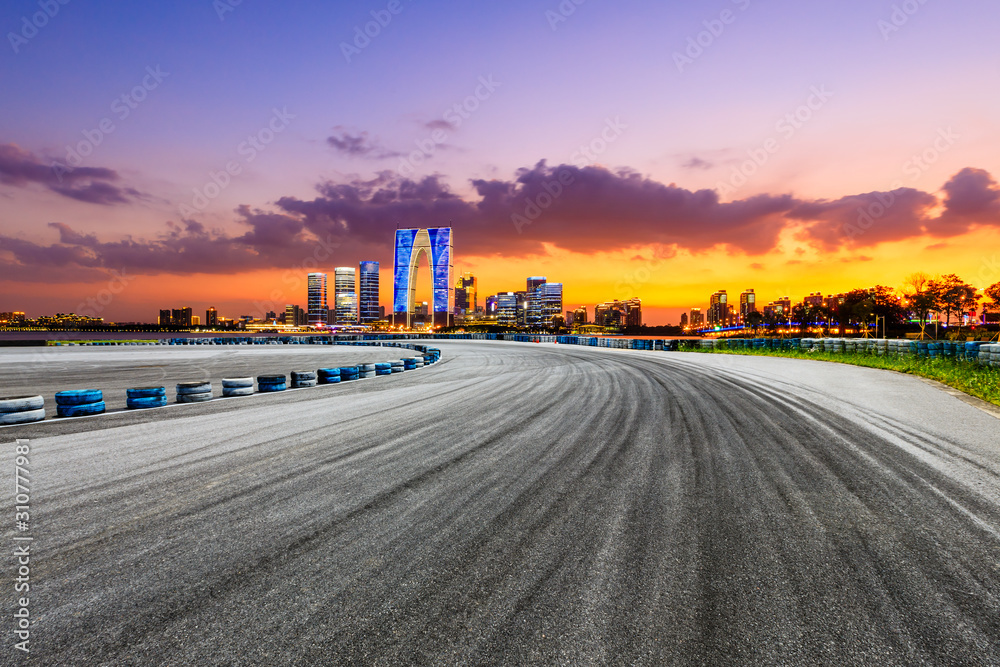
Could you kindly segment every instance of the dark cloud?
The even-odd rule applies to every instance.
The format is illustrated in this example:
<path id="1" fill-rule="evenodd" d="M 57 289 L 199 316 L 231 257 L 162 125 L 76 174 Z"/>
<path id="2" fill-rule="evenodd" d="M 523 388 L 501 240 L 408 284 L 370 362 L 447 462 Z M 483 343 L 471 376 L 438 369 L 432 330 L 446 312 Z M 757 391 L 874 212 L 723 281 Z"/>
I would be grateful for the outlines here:
<path id="1" fill-rule="evenodd" d="M 580 253 L 625 250 L 642 246 L 659 246 L 658 256 L 669 257 L 679 249 L 700 252 L 715 248 L 756 257 L 777 249 L 780 234 L 794 228 L 805 242 L 825 250 L 852 249 L 924 235 L 960 234 L 977 226 L 1000 224 L 1000 189 L 988 173 L 970 169 L 958 173 L 945 185 L 943 198 L 910 188 L 852 195 L 835 200 L 804 201 L 789 195 L 760 195 L 725 203 L 714 190 L 694 191 L 653 181 L 632 171 L 566 165 L 552 166 L 542 163 L 516 171 L 512 179 L 471 180 L 474 197 L 457 196 L 437 175 L 413 181 L 390 171 L 344 183 L 321 183 L 314 198 L 283 197 L 267 210 L 242 205 L 234 213 L 243 230 L 234 234 L 208 229 L 196 219 L 167 224 L 160 235 L 150 240 L 132 239 L 105 242 L 58 222 L 51 225 L 59 241 L 49 246 L 0 235 L 0 252 L 19 266 L 130 270 L 134 273 L 233 273 L 257 269 L 349 265 L 365 257 L 391 261 L 391 241 L 395 228 L 453 226 L 456 256 L 516 257 L 545 253 L 547 245 Z M 758 261 L 749 267 L 764 269 Z"/>
<path id="2" fill-rule="evenodd" d="M 337 134 L 332 135 L 327 138 L 327 143 L 337 151 L 352 157 L 361 157 L 373 159 L 382 159 L 401 156 L 403 153 L 387 150 L 374 140 L 370 138 L 367 132 L 352 133 L 338 127 L 333 129 L 340 130 Z"/>
<path id="3" fill-rule="evenodd" d="M 83 202 L 106 205 L 127 203 L 132 199 L 142 198 L 142 193 L 130 188 L 123 188 L 115 184 L 119 179 L 117 172 L 106 168 L 90 167 L 74 167 L 58 164 L 44 164 L 33 154 L 13 144 L 2 144 L 0 148 L 0 183 L 22 187 L 33 183 L 41 185 L 63 196 Z"/>
<path id="4" fill-rule="evenodd" d="M 453 131 L 456 127 L 444 119 L 436 119 L 425 123 L 424 122 L 424 127 L 430 130 L 434 130 L 439 129 L 449 131 Z"/>

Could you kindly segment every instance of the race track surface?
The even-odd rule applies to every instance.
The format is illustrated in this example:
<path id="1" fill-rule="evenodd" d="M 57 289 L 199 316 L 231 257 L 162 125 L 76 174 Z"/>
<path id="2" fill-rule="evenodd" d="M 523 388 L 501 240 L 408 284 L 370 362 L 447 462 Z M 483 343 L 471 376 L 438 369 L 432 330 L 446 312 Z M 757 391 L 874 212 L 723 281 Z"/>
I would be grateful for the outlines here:
<path id="1" fill-rule="evenodd" d="M 0 429 L 4 475 L 14 475 L 14 437 L 31 439 L 31 662 L 37 664 L 469 664 L 830 665 L 1000 664 L 1000 420 L 914 378 L 870 369 L 790 359 L 614 350 L 538 344 L 433 341 L 443 352 L 439 364 L 399 375 L 292 392 Z M 3 596 L 4 664 L 12 664 L 14 592 Z M 122 368 L 89 366 L 88 387 L 121 383 Z M 308 353 L 292 347 L 268 351 L 267 363 L 289 370 L 303 366 L 278 356 Z M 399 358 L 399 351 L 346 347 L 358 361 Z M 85 356 L 53 367 L 51 383 L 79 372 Z M 211 374 L 229 374 L 230 359 L 211 362 Z M 14 498 L 9 483 L 3 497 L 12 527 Z M 15 532 L 6 526 L 4 552 L 11 553 Z"/>

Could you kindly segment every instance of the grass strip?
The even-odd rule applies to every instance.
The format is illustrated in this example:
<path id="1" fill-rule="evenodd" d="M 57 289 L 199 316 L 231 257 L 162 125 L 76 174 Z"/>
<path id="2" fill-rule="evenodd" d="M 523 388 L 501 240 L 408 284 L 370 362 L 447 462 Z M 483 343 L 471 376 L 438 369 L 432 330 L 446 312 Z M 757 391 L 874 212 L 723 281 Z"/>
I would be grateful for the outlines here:
<path id="1" fill-rule="evenodd" d="M 695 347 L 689 348 L 682 347 L 681 351 L 687 351 L 712 354 L 725 354 L 749 356 L 762 356 L 817 360 L 901 372 L 934 380 L 996 405 L 1000 406 L 1000 369 L 972 362 L 943 357 L 933 359 L 911 355 L 889 355 L 879 356 L 875 354 L 845 352 L 837 353 L 821 351 L 783 351 L 763 349 L 720 349 Z"/>

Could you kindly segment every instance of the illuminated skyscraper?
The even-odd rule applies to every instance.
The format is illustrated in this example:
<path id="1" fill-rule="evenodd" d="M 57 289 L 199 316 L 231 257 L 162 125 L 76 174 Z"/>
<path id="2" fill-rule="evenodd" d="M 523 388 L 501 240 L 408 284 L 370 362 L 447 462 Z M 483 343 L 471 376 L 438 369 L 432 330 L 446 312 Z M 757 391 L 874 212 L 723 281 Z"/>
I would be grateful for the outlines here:
<path id="1" fill-rule="evenodd" d="M 563 298 L 563 285 L 560 283 L 554 283 L 544 282 L 535 289 L 535 300 L 537 312 L 539 313 L 538 325 L 545 327 L 551 326 L 554 318 L 562 314 Z"/>
<path id="2" fill-rule="evenodd" d="M 710 301 L 708 313 L 708 322 L 709 326 L 725 326 L 728 313 L 727 295 L 726 290 L 719 290 L 710 297 Z"/>
<path id="3" fill-rule="evenodd" d="M 394 285 L 393 314 L 395 323 L 410 325 L 414 306 L 418 263 L 421 256 L 426 257 L 431 269 L 432 296 L 431 317 L 435 326 L 447 326 L 452 312 L 452 284 L 451 279 L 453 250 L 451 228 L 414 229 L 396 229 L 394 260 Z"/>
<path id="4" fill-rule="evenodd" d="M 455 285 L 454 301 L 455 315 L 461 315 L 474 313 L 477 309 L 478 304 L 477 299 L 477 279 L 470 273 L 463 273 L 458 279 Z"/>
<path id="5" fill-rule="evenodd" d="M 366 324 L 380 320 L 379 307 L 379 263 L 375 261 L 365 261 L 360 263 L 359 290 L 359 323 Z"/>
<path id="6" fill-rule="evenodd" d="M 308 326 L 321 327 L 326 325 L 328 316 L 327 291 L 327 274 L 323 273 L 308 273 L 308 295 L 307 300 Z"/>
<path id="7" fill-rule="evenodd" d="M 335 301 L 334 305 L 335 317 L 335 324 L 341 325 L 358 324 L 358 297 L 356 291 L 356 269 L 352 267 L 338 267 L 334 269 L 335 277 Z"/>
<path id="8" fill-rule="evenodd" d="M 501 293 L 496 295 L 496 305 L 497 323 L 502 326 L 513 326 L 516 324 L 518 307 L 518 297 L 516 293 L 511 292 Z"/>
<path id="9" fill-rule="evenodd" d="M 755 294 L 753 289 L 747 289 L 740 296 L 740 324 L 746 324 L 748 315 L 753 312 L 756 312 Z"/>

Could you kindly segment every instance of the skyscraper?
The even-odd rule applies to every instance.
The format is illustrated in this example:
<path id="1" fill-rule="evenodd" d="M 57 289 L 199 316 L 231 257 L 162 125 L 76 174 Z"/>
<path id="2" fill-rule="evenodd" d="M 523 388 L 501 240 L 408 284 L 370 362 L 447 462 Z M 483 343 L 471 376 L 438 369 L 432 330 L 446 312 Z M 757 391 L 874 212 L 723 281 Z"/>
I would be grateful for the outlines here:
<path id="1" fill-rule="evenodd" d="M 535 291 L 536 295 L 535 299 L 540 315 L 538 325 L 545 327 L 551 326 L 554 318 L 562 314 L 563 296 L 563 285 L 560 283 L 553 283 L 545 282 L 537 287 Z"/>
<path id="2" fill-rule="evenodd" d="M 727 295 L 726 290 L 720 290 L 711 295 L 708 314 L 708 322 L 709 326 L 725 326 L 728 313 Z"/>
<path id="3" fill-rule="evenodd" d="M 285 311 L 285 324 L 293 326 L 305 326 L 308 322 L 307 311 L 304 311 L 300 306 L 293 304 L 287 304 Z"/>
<path id="4" fill-rule="evenodd" d="M 335 323 L 340 325 L 358 324 L 358 299 L 356 291 L 356 269 L 352 267 L 338 267 L 334 269 L 335 277 Z"/>
<path id="5" fill-rule="evenodd" d="M 704 324 L 703 314 L 700 308 L 692 308 L 690 314 L 690 321 L 689 319 L 690 326 L 695 328 L 703 326 Z"/>
<path id="6" fill-rule="evenodd" d="M 514 326 L 517 320 L 518 302 L 517 294 L 513 292 L 501 293 L 496 295 L 497 323 L 503 326 Z"/>
<path id="7" fill-rule="evenodd" d="M 359 320 L 361 324 L 367 324 L 378 321 L 380 317 L 379 310 L 379 262 L 373 261 L 364 261 L 360 263 L 359 288 Z"/>
<path id="8" fill-rule="evenodd" d="M 422 229 L 396 229 L 394 258 L 393 317 L 395 323 L 409 326 L 414 307 L 418 263 L 421 256 L 426 257 L 431 268 L 432 298 L 432 316 L 434 325 L 447 326 L 452 312 L 452 285 L 451 281 L 453 246 L 450 227 Z"/>
<path id="9" fill-rule="evenodd" d="M 539 289 L 548 279 L 543 276 L 533 276 L 527 278 L 526 285 L 526 293 L 523 322 L 523 324 L 531 328 L 537 328 L 542 325 L 542 310 Z"/>
<path id="10" fill-rule="evenodd" d="M 308 273 L 308 297 L 307 301 L 308 321 L 308 326 L 321 327 L 327 324 L 328 311 L 327 296 L 327 274 L 323 273 Z"/>
<path id="11" fill-rule="evenodd" d="M 454 302 L 455 315 L 463 315 L 467 313 L 474 313 L 477 309 L 478 304 L 477 297 L 477 279 L 470 273 L 467 272 L 460 275 L 455 285 Z"/>
<path id="12" fill-rule="evenodd" d="M 756 312 L 755 294 L 753 289 L 747 289 L 740 296 L 740 324 L 746 324 L 748 315 L 753 312 Z"/>
<path id="13" fill-rule="evenodd" d="M 206 317 L 205 324 L 208 326 L 218 326 L 218 315 L 217 311 L 215 307 L 209 307 L 206 311 Z"/>

